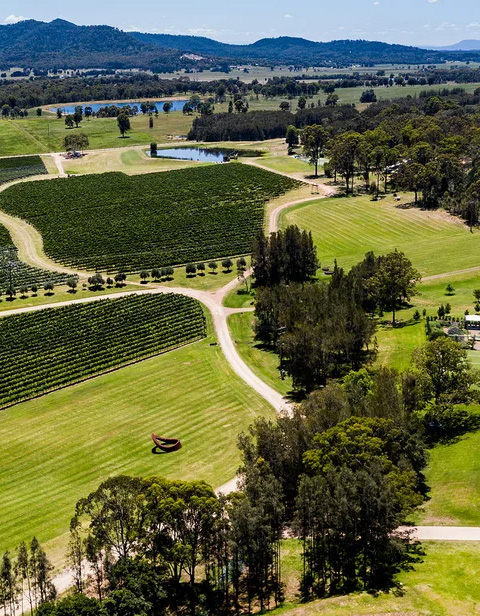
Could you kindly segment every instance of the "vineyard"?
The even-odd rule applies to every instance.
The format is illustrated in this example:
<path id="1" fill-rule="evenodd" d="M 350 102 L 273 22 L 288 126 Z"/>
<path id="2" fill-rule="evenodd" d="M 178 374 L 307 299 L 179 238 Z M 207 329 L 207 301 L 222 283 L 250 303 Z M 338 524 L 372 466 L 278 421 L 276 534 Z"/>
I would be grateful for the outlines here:
<path id="1" fill-rule="evenodd" d="M 200 303 L 184 296 L 169 294 L 147 294 L 112 300 L 103 300 L 86 304 L 74 304 L 60 308 L 3 317 L 0 320 L 0 408 L 79 381 L 117 367 L 152 356 L 194 341 L 206 336 L 206 321 Z"/>
<path id="2" fill-rule="evenodd" d="M 0 225 L 0 292 L 11 286 L 18 291 L 20 287 L 26 286 L 30 288 L 33 285 L 42 286 L 46 281 L 51 281 L 55 284 L 65 284 L 68 277 L 68 275 L 57 272 L 49 271 L 29 266 L 18 259 L 17 250 L 14 246 L 8 230 L 2 225 Z"/>
<path id="3" fill-rule="evenodd" d="M 31 176 L 39 175 L 43 175 L 48 173 L 44 164 L 40 156 L 26 156 L 22 157 L 0 158 L 0 184 L 1 184 Z"/>
<path id="4" fill-rule="evenodd" d="M 0 195 L 0 209 L 25 219 L 37 228 L 43 237 L 45 250 L 49 257 L 66 265 L 92 270 L 133 272 L 151 268 L 249 253 L 256 232 L 263 227 L 265 202 L 297 186 L 297 181 L 253 167 L 236 163 L 133 176 L 116 173 L 53 180 L 48 182 L 32 182 L 12 187 Z"/>

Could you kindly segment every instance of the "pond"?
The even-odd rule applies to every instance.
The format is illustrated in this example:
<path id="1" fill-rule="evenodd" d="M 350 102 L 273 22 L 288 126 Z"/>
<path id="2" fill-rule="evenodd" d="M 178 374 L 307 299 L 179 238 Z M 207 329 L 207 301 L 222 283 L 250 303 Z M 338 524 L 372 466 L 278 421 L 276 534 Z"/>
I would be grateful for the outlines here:
<path id="1" fill-rule="evenodd" d="M 146 151 L 147 155 L 156 158 L 164 158 L 195 161 L 202 162 L 222 162 L 234 153 L 240 156 L 261 156 L 261 152 L 251 151 L 238 151 L 231 149 L 206 148 L 198 147 L 177 147 L 179 148 L 159 149 L 153 156 L 150 150 Z"/>
<path id="2" fill-rule="evenodd" d="M 109 101 L 111 102 L 91 103 L 88 105 L 83 105 L 82 107 L 88 106 L 92 108 L 93 112 L 97 112 L 102 107 L 114 106 L 122 108 L 126 106 L 138 106 L 139 114 L 141 113 L 140 108 L 141 102 L 137 101 Z M 153 100 L 149 102 L 156 105 L 159 113 L 163 113 L 163 104 L 169 101 L 172 105 L 171 111 L 181 111 L 187 100 L 184 100 Z M 77 105 L 78 104 L 65 105 L 59 104 L 51 108 L 48 110 L 56 112 L 57 108 L 61 108 L 65 114 L 73 114 Z"/>

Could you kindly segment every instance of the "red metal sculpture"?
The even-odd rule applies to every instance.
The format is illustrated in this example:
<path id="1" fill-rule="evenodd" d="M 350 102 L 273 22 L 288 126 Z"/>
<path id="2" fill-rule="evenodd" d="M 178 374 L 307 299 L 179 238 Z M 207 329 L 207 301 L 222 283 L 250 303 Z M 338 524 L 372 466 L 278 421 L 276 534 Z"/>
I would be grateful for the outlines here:
<path id="1" fill-rule="evenodd" d="M 159 453 L 155 450 L 159 450 L 167 453 L 179 450 L 182 446 L 181 441 L 175 438 L 170 438 L 158 436 L 152 432 L 152 439 L 155 445 L 155 446 L 152 450 L 153 453 Z"/>

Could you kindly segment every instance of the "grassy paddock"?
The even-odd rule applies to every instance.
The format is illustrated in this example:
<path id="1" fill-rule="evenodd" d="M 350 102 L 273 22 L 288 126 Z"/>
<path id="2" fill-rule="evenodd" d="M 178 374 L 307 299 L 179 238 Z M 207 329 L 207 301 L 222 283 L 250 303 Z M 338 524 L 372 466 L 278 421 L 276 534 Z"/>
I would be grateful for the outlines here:
<path id="1" fill-rule="evenodd" d="M 396 248 L 405 252 L 423 276 L 453 271 L 478 265 L 477 253 L 480 248 L 480 231 L 471 232 L 460 220 L 440 211 L 427 212 L 413 207 L 409 208 L 398 206 L 391 194 L 379 202 L 372 202 L 369 196 L 325 199 L 297 206 L 284 212 L 281 218 L 282 227 L 295 223 L 301 228 L 311 230 L 323 265 L 332 265 L 335 258 L 342 267 L 349 268 L 362 259 L 367 251 L 372 250 L 377 254 L 386 253 Z M 401 195 L 403 205 L 411 200 L 409 195 Z"/>
<path id="2" fill-rule="evenodd" d="M 41 117 L 31 116 L 25 119 L 0 121 L 0 152 L 4 155 L 11 155 L 41 153 L 64 150 L 63 141 L 65 136 L 73 132 L 83 132 L 88 136 L 90 144 L 88 149 L 116 148 L 143 144 L 147 146 L 153 141 L 160 143 L 166 142 L 171 136 L 186 135 L 190 129 L 193 119 L 189 116 L 185 116 L 180 112 L 173 112 L 169 114 L 163 114 L 154 119 L 154 127 L 149 129 L 149 117 L 142 115 L 131 118 L 131 129 L 126 138 L 121 138 L 117 125 L 116 118 L 94 118 L 89 121 L 84 119 L 79 129 L 66 129 L 64 119 L 58 119 L 51 115 L 45 115 Z"/>
<path id="3" fill-rule="evenodd" d="M 430 451 L 430 460 L 426 475 L 428 484 L 432 486 L 431 499 L 423 507 L 421 512 L 418 516 L 418 522 L 422 524 L 439 525 L 480 526 L 480 460 L 478 453 L 480 446 L 480 431 L 461 438 L 458 442 L 448 445 L 439 445 Z"/>
<path id="4" fill-rule="evenodd" d="M 216 487 L 234 477 L 239 461 L 236 443 L 237 435 L 259 415 L 273 417 L 274 410 L 238 378 L 226 363 L 219 347 L 210 345 L 216 341 L 209 324 L 209 336 L 205 340 L 166 354 L 16 406 L 1 412 L 0 434 L 3 462 L 0 478 L 0 551 L 11 548 L 36 534 L 58 563 L 65 556 L 64 550 L 68 536 L 68 526 L 76 500 L 87 494 L 108 477 L 117 474 L 148 475 L 152 474 L 181 479 L 204 479 Z M 172 454 L 152 456 L 150 435 L 153 431 L 182 439 L 183 449 Z"/>
<path id="5" fill-rule="evenodd" d="M 423 562 L 415 566 L 414 570 L 401 573 L 398 577 L 404 592 L 403 596 L 396 596 L 392 593 L 386 594 L 381 593 L 376 597 L 366 593 L 354 593 L 350 595 L 330 598 L 300 605 L 289 603 L 274 613 L 283 616 L 313 616 L 317 614 L 324 616 L 394 616 L 447 616 L 456 615 L 461 616 L 477 614 L 480 597 L 480 586 L 478 582 L 478 564 L 480 557 L 480 545 L 476 543 L 451 543 L 429 542 L 424 544 L 426 555 Z M 291 566 L 292 556 L 291 549 L 284 553 L 286 558 L 287 588 L 291 579 Z"/>

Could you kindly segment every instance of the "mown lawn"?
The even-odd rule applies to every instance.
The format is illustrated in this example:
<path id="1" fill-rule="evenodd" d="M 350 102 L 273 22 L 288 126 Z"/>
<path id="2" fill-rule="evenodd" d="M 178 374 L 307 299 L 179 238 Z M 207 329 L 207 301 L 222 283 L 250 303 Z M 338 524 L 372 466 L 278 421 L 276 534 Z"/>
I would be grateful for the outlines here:
<path id="1" fill-rule="evenodd" d="M 420 616 L 473 616 L 478 614 L 478 605 L 480 601 L 480 585 L 478 581 L 478 564 L 480 560 L 480 544 L 475 542 L 453 543 L 428 542 L 423 545 L 426 555 L 422 563 L 416 565 L 413 571 L 400 573 L 397 580 L 402 584 L 403 596 L 397 596 L 393 593 L 385 594 L 381 593 L 378 598 L 366 593 L 356 593 L 346 596 L 335 597 L 304 604 L 289 603 L 273 613 L 284 616 L 312 616 L 318 614 L 324 616 Z M 293 588 L 291 565 L 293 557 L 291 549 L 283 549 L 286 557 L 287 588 Z"/>
<path id="2" fill-rule="evenodd" d="M 257 375 L 272 387 L 284 395 L 288 395 L 292 388 L 292 382 L 290 377 L 286 376 L 284 381 L 281 379 L 279 370 L 280 362 L 279 356 L 271 350 L 267 348 L 260 342 L 255 339 L 253 331 L 254 315 L 251 313 L 244 313 L 234 314 L 228 317 L 228 323 L 229 329 L 237 350 L 242 358 L 253 371 Z"/>
<path id="3" fill-rule="evenodd" d="M 263 156 L 259 162 L 263 166 L 274 171 L 285 173 L 294 173 L 301 174 L 304 176 L 309 175 L 313 175 L 314 171 L 314 167 L 305 161 L 294 157 L 295 156 L 283 156 Z M 301 153 L 301 150 L 297 151 Z"/>
<path id="4" fill-rule="evenodd" d="M 311 230 L 323 265 L 332 265 L 336 258 L 340 266 L 349 268 L 362 259 L 367 251 L 373 250 L 377 255 L 397 249 L 405 252 L 423 276 L 449 272 L 479 265 L 478 256 L 480 248 L 480 231 L 470 232 L 466 225 L 442 212 L 428 212 L 415 208 L 399 207 L 391 194 L 381 201 L 372 203 L 369 196 L 324 199 L 297 206 L 282 213 L 281 226 L 295 224 L 304 229 Z M 410 201 L 410 195 L 402 195 L 402 204 Z"/>
<path id="5" fill-rule="evenodd" d="M 0 476 L 0 552 L 36 535 L 58 564 L 65 556 L 69 522 L 77 500 L 97 487 L 107 477 L 117 474 L 149 475 L 154 474 L 181 479 L 204 479 L 216 487 L 232 478 L 240 462 L 236 446 L 237 436 L 259 415 L 274 417 L 274 410 L 239 379 L 227 364 L 218 346 L 210 346 L 215 340 L 212 333 L 203 341 L 2 411 L 0 438 L 2 445 L 2 472 Z M 154 432 L 182 439 L 183 449 L 172 454 L 152 455 L 150 434 Z"/>
<path id="6" fill-rule="evenodd" d="M 378 355 L 376 361 L 376 365 L 384 365 L 402 371 L 406 369 L 410 364 L 412 355 L 415 349 L 421 346 L 426 342 L 425 321 L 422 319 L 416 323 L 413 319 L 405 322 L 394 328 L 388 322 L 383 322 L 379 324 L 375 335 L 378 343 Z M 404 313 L 399 313 L 400 318 L 404 318 Z"/>
<path id="7" fill-rule="evenodd" d="M 480 457 L 478 453 L 480 449 L 480 432 L 475 432 L 467 435 L 454 444 L 438 445 L 430 451 L 430 460 L 426 474 L 427 484 L 431 486 L 431 498 L 423 507 L 417 518 L 418 523 L 430 525 L 480 526 Z"/>

